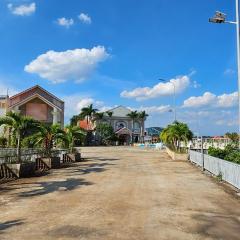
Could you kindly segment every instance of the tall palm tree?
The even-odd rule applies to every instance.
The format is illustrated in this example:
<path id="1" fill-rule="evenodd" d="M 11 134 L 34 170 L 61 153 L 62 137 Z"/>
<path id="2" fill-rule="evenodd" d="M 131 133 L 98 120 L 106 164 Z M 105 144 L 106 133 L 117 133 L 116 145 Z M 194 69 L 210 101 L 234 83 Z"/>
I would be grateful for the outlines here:
<path id="1" fill-rule="evenodd" d="M 94 115 L 98 110 L 94 108 L 93 109 L 93 104 L 91 104 L 87 107 L 85 107 L 81 109 L 81 112 L 79 116 L 82 118 L 86 118 L 87 122 L 87 128 L 88 128 L 89 128 L 89 124 L 92 120 Z M 89 130 L 89 129 L 86 129 L 88 130 Z"/>
<path id="2" fill-rule="evenodd" d="M 17 161 L 20 162 L 21 162 L 21 141 L 26 137 L 32 133 L 32 132 L 37 130 L 39 126 L 39 122 L 30 117 L 20 115 L 19 113 L 12 112 L 8 112 L 6 115 L 6 116 L 0 118 L 0 127 L 1 125 L 5 125 L 7 126 L 11 129 L 11 133 L 16 137 L 17 143 Z"/>
<path id="3" fill-rule="evenodd" d="M 112 120 L 113 112 L 112 111 L 108 111 L 106 112 L 110 120 L 109 122 L 111 126 L 112 124 Z"/>
<path id="4" fill-rule="evenodd" d="M 149 115 L 145 112 L 147 111 L 142 111 L 138 113 L 138 118 L 141 122 L 141 139 L 143 143 L 144 141 L 144 131 L 143 133 L 144 129 L 144 122 Z"/>
<path id="5" fill-rule="evenodd" d="M 65 128 L 66 138 L 69 149 L 71 153 L 73 152 L 73 148 L 74 146 L 75 140 L 81 140 L 86 136 L 86 132 L 81 128 L 77 126 L 75 126 L 67 125 Z"/>
<path id="6" fill-rule="evenodd" d="M 136 111 L 132 111 L 128 114 L 126 115 L 132 119 L 132 127 L 133 125 L 132 132 L 132 144 L 134 142 L 133 135 L 134 137 L 133 132 L 135 120 L 138 118 L 138 112 Z"/>
<path id="7" fill-rule="evenodd" d="M 64 130 L 62 130 L 60 125 L 59 124 L 49 125 L 41 124 L 38 133 L 36 133 L 33 137 L 35 141 L 35 144 L 42 144 L 45 150 L 45 154 L 46 152 L 47 156 L 50 156 L 51 152 L 51 150 L 56 143 L 60 140 L 64 142 L 66 142 L 67 141 Z"/>

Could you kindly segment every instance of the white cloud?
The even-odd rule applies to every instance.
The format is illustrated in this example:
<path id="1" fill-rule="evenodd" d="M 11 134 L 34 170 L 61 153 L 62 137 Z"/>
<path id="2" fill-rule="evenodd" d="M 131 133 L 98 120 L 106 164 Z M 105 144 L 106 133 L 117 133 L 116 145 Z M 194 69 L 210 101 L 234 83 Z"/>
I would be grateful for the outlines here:
<path id="1" fill-rule="evenodd" d="M 232 68 L 228 68 L 224 71 L 224 75 L 229 75 L 227 76 L 235 74 L 235 70 L 231 69 Z"/>
<path id="2" fill-rule="evenodd" d="M 161 82 L 152 87 L 143 87 L 135 88 L 134 90 L 130 91 L 124 90 L 126 91 L 121 92 L 121 97 L 128 98 L 134 98 L 137 100 L 145 100 L 162 96 L 172 95 L 174 91 L 173 84 L 175 85 L 175 89 L 176 93 L 180 93 L 184 91 L 189 85 L 190 84 L 190 80 L 189 76 L 185 75 L 186 76 L 175 77 L 177 78 L 172 79 L 168 82 L 165 83 Z"/>
<path id="3" fill-rule="evenodd" d="M 77 82 L 81 82 L 87 79 L 91 73 L 95 70 L 99 63 L 107 59 L 109 55 L 103 46 L 98 46 L 91 49 L 81 49 L 69 50 L 62 52 L 57 52 L 52 50 L 45 53 L 39 56 L 34 60 L 27 65 L 26 65 L 24 69 L 26 72 L 38 74 L 42 78 L 47 79 L 54 83 L 58 83 L 65 82 L 69 80 L 73 80 Z"/>
<path id="4" fill-rule="evenodd" d="M 72 18 L 68 19 L 64 17 L 60 18 L 58 18 L 57 21 L 58 25 L 63 26 L 67 28 L 68 28 L 72 25 L 74 24 L 74 20 Z"/>
<path id="5" fill-rule="evenodd" d="M 228 94 L 223 94 L 218 96 L 210 92 L 206 92 L 201 96 L 197 96 L 199 97 L 193 96 L 189 98 L 184 101 L 183 107 L 206 107 L 204 106 L 213 107 L 219 107 L 226 108 L 236 106 L 238 101 L 238 94 L 239 93 L 235 92 Z"/>
<path id="6" fill-rule="evenodd" d="M 101 101 L 96 100 L 90 97 L 78 97 L 82 95 L 83 94 L 74 94 L 76 95 L 72 95 L 63 97 L 63 99 L 65 103 L 65 117 L 68 119 L 72 117 L 72 116 L 80 113 L 82 108 L 89 106 L 91 104 L 93 104 L 95 109 L 96 108 L 100 110 L 101 111 L 103 110 L 101 110 L 104 106 L 104 103 Z"/>
<path id="7" fill-rule="evenodd" d="M 91 24 L 92 21 L 90 16 L 88 14 L 82 13 L 77 17 L 81 20 L 79 21 L 83 21 L 81 22 L 88 24 Z"/>
<path id="8" fill-rule="evenodd" d="M 139 108 L 135 110 L 141 111 L 145 111 L 149 114 L 160 114 L 165 113 L 170 111 L 171 109 L 170 105 L 163 105 L 159 106 L 148 106 L 144 107 L 142 106 Z"/>
<path id="9" fill-rule="evenodd" d="M 9 10 L 10 10 L 12 14 L 22 16 L 28 16 L 32 14 L 36 11 L 36 5 L 33 1 L 33 3 L 20 5 L 18 6 L 13 6 L 12 2 L 11 4 L 10 2 L 7 6 Z"/>

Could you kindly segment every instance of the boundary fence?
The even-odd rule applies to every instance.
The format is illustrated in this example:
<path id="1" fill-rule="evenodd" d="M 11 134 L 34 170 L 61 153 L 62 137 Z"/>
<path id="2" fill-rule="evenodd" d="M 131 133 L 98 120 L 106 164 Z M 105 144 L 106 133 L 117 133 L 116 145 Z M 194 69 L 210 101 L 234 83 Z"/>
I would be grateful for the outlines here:
<path id="1" fill-rule="evenodd" d="M 240 164 L 233 163 L 225 160 L 210 156 L 206 154 L 202 154 L 202 153 L 195 151 L 191 150 L 189 151 L 190 161 L 192 162 L 208 171 L 213 174 L 217 176 L 221 176 L 222 179 L 227 182 L 239 189 L 240 189 Z"/>

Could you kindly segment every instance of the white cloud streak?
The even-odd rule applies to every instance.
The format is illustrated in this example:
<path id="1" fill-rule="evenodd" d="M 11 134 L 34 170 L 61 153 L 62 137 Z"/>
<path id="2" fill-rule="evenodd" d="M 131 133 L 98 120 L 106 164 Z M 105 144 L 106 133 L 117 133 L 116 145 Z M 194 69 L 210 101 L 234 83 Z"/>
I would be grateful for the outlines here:
<path id="1" fill-rule="evenodd" d="M 177 77 L 165 83 L 161 82 L 152 87 L 140 87 L 136 88 L 131 91 L 124 90 L 120 95 L 125 98 L 134 98 L 138 101 L 150 99 L 159 97 L 163 96 L 167 96 L 173 94 L 174 90 L 173 83 L 175 86 L 175 90 L 177 94 L 183 92 L 190 84 L 190 80 L 189 76 L 186 75 L 184 76 Z"/>
<path id="2" fill-rule="evenodd" d="M 10 2 L 7 6 L 11 13 L 15 15 L 24 16 L 29 16 L 33 14 L 36 10 L 36 5 L 33 1 L 33 3 L 20 5 L 19 6 L 15 6 L 11 3 Z"/>
<path id="3" fill-rule="evenodd" d="M 228 108 L 236 106 L 238 101 L 238 94 L 239 93 L 235 92 L 228 94 L 224 93 L 224 94 L 218 96 L 210 92 L 206 92 L 201 96 L 193 96 L 185 100 L 183 104 L 183 107 L 192 108 L 208 107 L 213 107 Z"/>
<path id="4" fill-rule="evenodd" d="M 24 70 L 29 73 L 33 73 L 37 74 L 42 78 L 47 79 L 53 83 L 58 83 L 65 82 L 69 80 L 73 80 L 76 82 L 81 82 L 87 79 L 94 71 L 97 67 L 99 63 L 105 61 L 110 55 L 108 54 L 103 46 L 98 46 L 91 49 L 87 49 L 83 48 L 81 49 L 69 50 L 62 52 L 57 52 L 52 50 L 45 53 L 39 56 L 34 60 L 25 66 Z"/>

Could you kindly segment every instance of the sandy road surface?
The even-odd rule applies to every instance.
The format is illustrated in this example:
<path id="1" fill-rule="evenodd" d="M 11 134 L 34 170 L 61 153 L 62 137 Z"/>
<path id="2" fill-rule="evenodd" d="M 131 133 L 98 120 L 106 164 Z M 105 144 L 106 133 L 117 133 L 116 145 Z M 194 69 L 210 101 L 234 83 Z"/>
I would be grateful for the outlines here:
<path id="1" fill-rule="evenodd" d="M 122 239 L 137 240 L 213 239 L 221 239 L 234 240 L 240 239 L 240 200 L 235 198 L 215 182 L 187 162 L 173 161 L 163 152 L 146 151 L 125 147 L 95 148 L 83 148 L 82 152 L 87 161 L 80 163 L 76 163 L 72 167 L 55 170 L 46 176 L 20 180 L 6 184 L 0 186 L 0 240 L 40 240 L 61 239 L 118 240 Z"/>

